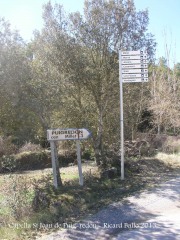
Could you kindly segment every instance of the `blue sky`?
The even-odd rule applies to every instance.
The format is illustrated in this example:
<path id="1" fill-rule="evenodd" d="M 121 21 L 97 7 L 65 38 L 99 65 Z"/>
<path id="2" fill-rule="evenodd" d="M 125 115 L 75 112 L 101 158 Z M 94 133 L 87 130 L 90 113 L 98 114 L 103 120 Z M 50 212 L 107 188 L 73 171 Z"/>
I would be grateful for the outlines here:
<path id="1" fill-rule="evenodd" d="M 155 35 L 158 46 L 157 45 L 156 59 L 162 56 L 167 57 L 167 53 L 165 45 L 167 44 L 168 50 L 170 53 L 169 57 L 171 66 L 173 62 L 180 62 L 180 4 L 180 0 L 134 0 L 135 4 L 137 10 L 143 10 L 147 8 L 149 11 L 149 32 Z M 31 39 L 32 35 L 34 29 L 41 29 L 43 23 L 42 18 L 42 5 L 48 1 L 46 0 L 0 0 L 0 17 L 3 17 L 11 23 L 12 27 L 18 29 L 20 33 L 25 40 Z M 83 11 L 83 4 L 84 0 L 51 0 L 52 4 L 56 2 L 62 4 L 67 12 L 76 11 Z"/>

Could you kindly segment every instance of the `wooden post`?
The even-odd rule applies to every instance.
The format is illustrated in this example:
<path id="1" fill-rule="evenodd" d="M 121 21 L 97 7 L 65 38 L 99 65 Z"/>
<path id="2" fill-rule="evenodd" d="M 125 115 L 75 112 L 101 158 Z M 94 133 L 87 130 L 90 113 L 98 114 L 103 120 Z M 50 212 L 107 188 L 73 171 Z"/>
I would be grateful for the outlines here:
<path id="1" fill-rule="evenodd" d="M 63 185 L 62 184 L 62 183 L 59 170 L 58 156 L 57 151 L 56 145 L 54 141 L 50 141 L 51 151 L 52 167 L 53 169 L 54 183 L 55 188 L 57 188 Z"/>
<path id="2" fill-rule="evenodd" d="M 78 140 L 76 140 L 77 152 L 77 160 L 78 164 L 79 178 L 79 185 L 83 186 L 83 178 L 82 169 L 81 158 L 81 154 L 80 141 Z"/>

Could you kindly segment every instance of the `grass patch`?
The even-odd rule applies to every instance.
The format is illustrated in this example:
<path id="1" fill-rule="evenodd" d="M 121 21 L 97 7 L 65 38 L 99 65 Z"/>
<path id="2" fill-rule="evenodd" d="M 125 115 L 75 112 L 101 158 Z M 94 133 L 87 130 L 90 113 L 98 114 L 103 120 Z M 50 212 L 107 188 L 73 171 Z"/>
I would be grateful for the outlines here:
<path id="1" fill-rule="evenodd" d="M 61 173 L 62 182 L 63 181 L 69 180 L 67 181 L 71 180 L 75 180 L 79 179 L 79 177 L 77 173 Z"/>
<path id="2" fill-rule="evenodd" d="M 0 196 L 2 201 L 6 197 L 13 196 L 14 192 L 19 192 L 23 199 L 17 197 L 15 200 L 15 209 L 21 209 L 22 214 L 25 208 L 26 210 L 19 219 L 16 219 L 11 208 L 11 201 L 6 206 L 1 204 L 2 209 L 8 211 L 2 216 L 1 223 L 7 223 L 1 226 L 0 235 L 7 239 L 34 239 L 35 235 L 43 233 L 54 229 L 55 224 L 70 223 L 75 223 L 79 221 L 89 214 L 94 214 L 100 209 L 105 207 L 109 204 L 116 201 L 122 201 L 124 197 L 131 195 L 138 191 L 152 187 L 180 173 L 176 171 L 180 169 L 179 160 L 179 155 L 164 155 L 159 153 L 155 158 L 133 159 L 125 162 L 125 180 L 121 181 L 119 176 L 113 179 L 101 179 L 97 168 L 91 164 L 83 165 L 84 185 L 83 187 L 78 185 L 78 175 L 77 166 L 69 167 L 60 169 L 63 182 L 63 186 L 57 190 L 54 188 L 53 183 L 52 169 L 48 169 L 43 171 L 39 171 L 26 172 L 19 174 L 13 174 L 13 178 L 10 178 L 8 174 L 0 177 L 0 182 L 2 183 L 1 192 L 4 192 Z M 22 224 L 22 222 L 27 224 L 25 225 L 16 225 L 20 227 L 13 227 L 13 223 Z M 11 216 L 7 213 L 11 210 Z M 24 208 L 20 208 L 23 204 Z"/>

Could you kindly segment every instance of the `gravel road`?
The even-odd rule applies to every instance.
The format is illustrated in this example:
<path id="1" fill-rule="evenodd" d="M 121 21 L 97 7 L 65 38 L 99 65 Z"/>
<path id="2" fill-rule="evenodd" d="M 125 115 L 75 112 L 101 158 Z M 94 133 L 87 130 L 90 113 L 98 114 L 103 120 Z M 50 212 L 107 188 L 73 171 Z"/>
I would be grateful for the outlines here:
<path id="1" fill-rule="evenodd" d="M 36 239 L 41 240 L 59 240 L 63 239 L 74 240 L 104 240 L 108 239 L 117 240 L 147 240 L 151 239 L 164 240 L 169 240 L 180 239 L 180 177 L 178 177 L 159 185 L 159 187 L 150 190 L 146 190 L 133 196 L 124 199 L 123 202 L 112 203 L 108 208 L 103 209 L 94 215 L 89 217 L 80 223 L 73 224 L 71 223 L 65 223 L 60 226 L 61 230 L 51 234 Z"/>

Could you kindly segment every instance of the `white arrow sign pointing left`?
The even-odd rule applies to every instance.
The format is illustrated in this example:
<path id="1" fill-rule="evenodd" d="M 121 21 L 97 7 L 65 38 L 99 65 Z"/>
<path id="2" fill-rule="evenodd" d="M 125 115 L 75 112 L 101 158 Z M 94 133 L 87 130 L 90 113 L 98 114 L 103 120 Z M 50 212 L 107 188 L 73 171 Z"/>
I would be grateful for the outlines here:
<path id="1" fill-rule="evenodd" d="M 89 130 L 82 128 L 84 129 L 57 129 L 47 130 L 47 140 L 52 141 L 71 140 L 79 140 L 86 139 L 92 134 L 89 131 Z"/>

